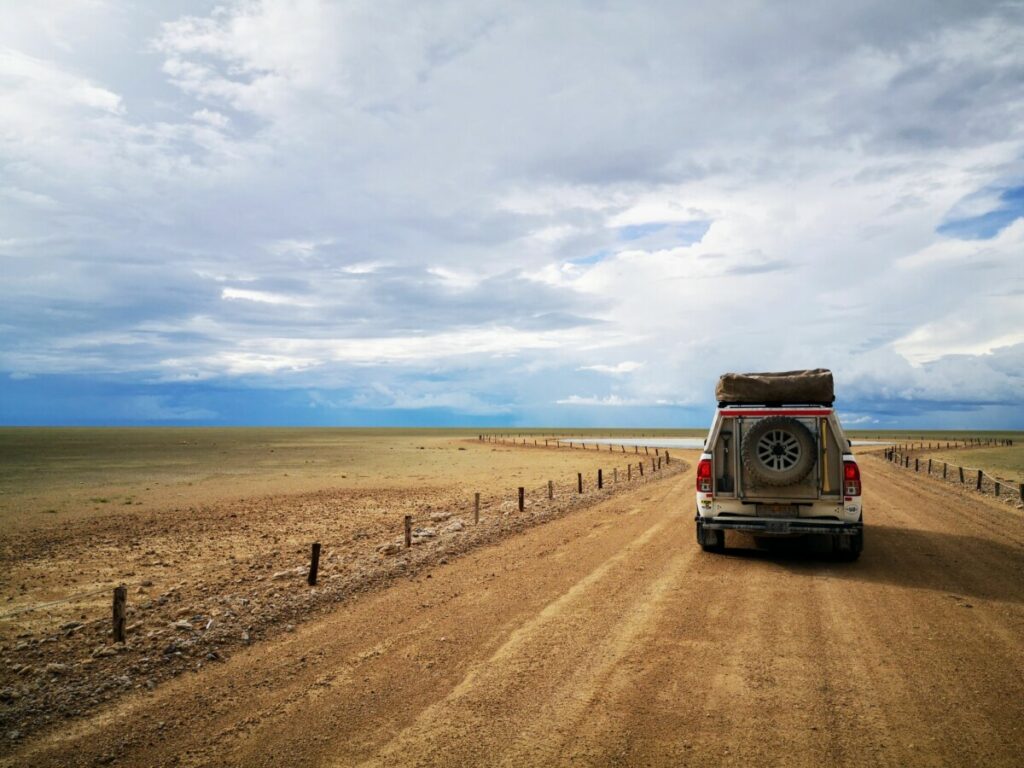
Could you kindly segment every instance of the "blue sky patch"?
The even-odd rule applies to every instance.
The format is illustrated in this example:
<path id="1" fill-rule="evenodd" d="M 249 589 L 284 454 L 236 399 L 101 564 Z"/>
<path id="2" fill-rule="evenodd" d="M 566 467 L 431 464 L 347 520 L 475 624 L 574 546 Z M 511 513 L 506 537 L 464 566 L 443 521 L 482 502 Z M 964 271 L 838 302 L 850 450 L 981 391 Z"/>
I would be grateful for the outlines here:
<path id="1" fill-rule="evenodd" d="M 1024 217 L 1024 185 L 1005 189 L 998 196 L 999 204 L 996 208 L 983 214 L 973 216 L 948 219 L 937 228 L 937 233 L 965 240 L 991 239 L 1019 218 Z"/>
<path id="2" fill-rule="evenodd" d="M 607 249 L 603 249 L 587 256 L 570 260 L 570 263 L 578 265 L 592 265 L 598 263 L 613 254 L 613 251 Z"/>
<path id="3" fill-rule="evenodd" d="M 665 223 L 658 222 L 645 224 L 624 226 L 619 229 L 620 239 L 629 241 L 638 239 L 662 230 L 668 225 Z"/>
<path id="4" fill-rule="evenodd" d="M 702 220 L 677 223 L 665 222 L 655 222 L 643 224 L 622 226 L 618 230 L 620 240 L 630 242 L 641 240 L 647 241 L 654 247 L 662 248 L 688 246 L 700 241 L 709 229 L 711 221 Z"/>

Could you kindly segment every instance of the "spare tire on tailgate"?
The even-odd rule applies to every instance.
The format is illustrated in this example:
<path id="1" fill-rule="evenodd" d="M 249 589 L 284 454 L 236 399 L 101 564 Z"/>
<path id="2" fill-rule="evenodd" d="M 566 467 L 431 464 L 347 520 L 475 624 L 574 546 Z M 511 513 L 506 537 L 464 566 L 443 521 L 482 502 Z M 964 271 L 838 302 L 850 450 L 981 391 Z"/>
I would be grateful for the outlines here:
<path id="1" fill-rule="evenodd" d="M 744 436 L 741 448 L 741 457 L 744 467 L 752 479 L 761 484 L 775 486 L 786 486 L 798 483 L 808 475 L 816 460 L 817 450 L 815 439 L 809 429 L 796 419 L 784 416 L 772 416 L 760 420 Z"/>

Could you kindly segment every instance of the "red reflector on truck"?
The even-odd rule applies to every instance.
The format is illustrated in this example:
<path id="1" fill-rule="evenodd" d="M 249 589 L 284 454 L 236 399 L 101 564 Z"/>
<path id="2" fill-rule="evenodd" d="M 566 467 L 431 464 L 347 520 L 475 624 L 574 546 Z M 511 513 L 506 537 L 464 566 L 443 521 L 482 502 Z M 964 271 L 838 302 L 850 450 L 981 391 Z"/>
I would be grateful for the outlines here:
<path id="1" fill-rule="evenodd" d="M 860 496 L 862 491 L 860 474 L 858 465 L 854 462 L 850 461 L 844 461 L 844 492 L 846 496 Z"/>
<path id="2" fill-rule="evenodd" d="M 705 493 L 712 493 L 712 471 L 711 460 L 707 459 L 703 459 L 698 463 L 696 477 L 696 488 L 698 492 Z"/>

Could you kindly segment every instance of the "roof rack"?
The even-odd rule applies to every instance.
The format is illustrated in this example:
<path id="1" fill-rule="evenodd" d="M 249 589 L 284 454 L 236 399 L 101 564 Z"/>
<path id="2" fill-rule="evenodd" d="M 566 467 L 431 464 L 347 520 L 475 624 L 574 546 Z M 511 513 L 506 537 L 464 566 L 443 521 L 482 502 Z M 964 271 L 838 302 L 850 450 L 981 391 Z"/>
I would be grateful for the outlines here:
<path id="1" fill-rule="evenodd" d="M 819 402 L 808 403 L 800 402 L 791 402 L 737 403 L 718 401 L 718 408 L 741 409 L 782 408 L 818 408 L 826 410 L 832 410 L 832 404 Z"/>

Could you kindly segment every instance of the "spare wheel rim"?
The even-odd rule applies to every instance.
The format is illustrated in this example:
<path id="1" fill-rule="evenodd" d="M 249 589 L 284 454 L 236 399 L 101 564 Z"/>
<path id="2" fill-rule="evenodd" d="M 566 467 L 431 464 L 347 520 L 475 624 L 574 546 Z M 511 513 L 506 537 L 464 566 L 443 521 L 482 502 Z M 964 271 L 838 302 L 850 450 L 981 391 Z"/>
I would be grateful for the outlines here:
<path id="1" fill-rule="evenodd" d="M 801 448 L 799 440 L 790 432 L 780 429 L 772 429 L 765 433 L 758 441 L 756 448 L 758 458 L 765 467 L 774 471 L 785 471 L 796 465 L 801 455 Z"/>

